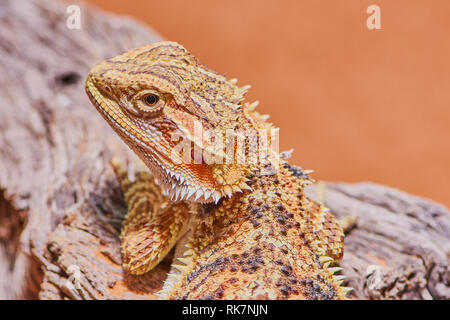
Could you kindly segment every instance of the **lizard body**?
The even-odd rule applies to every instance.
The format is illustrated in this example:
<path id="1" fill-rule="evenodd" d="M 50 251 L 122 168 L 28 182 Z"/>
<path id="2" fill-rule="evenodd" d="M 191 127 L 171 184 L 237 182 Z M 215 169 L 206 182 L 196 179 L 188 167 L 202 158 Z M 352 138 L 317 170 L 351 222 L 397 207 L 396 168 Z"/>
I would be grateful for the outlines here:
<path id="1" fill-rule="evenodd" d="M 226 137 L 226 132 L 245 132 L 246 136 L 272 139 L 274 126 L 255 110 L 256 104 L 244 103 L 244 95 L 249 86 L 239 88 L 234 79 L 229 80 L 202 64 L 183 47 L 175 42 L 161 42 L 147 45 L 107 60 L 92 68 L 86 80 L 86 90 L 93 104 L 110 125 L 153 173 L 139 172 L 135 181 L 130 181 L 124 168 L 116 161 L 112 162 L 124 191 L 129 211 L 122 228 L 121 243 L 125 271 L 135 274 L 141 274 L 149 271 L 158 264 L 177 242 L 176 254 L 177 262 L 173 264 L 159 297 L 169 299 L 343 299 L 350 289 L 341 286 L 344 276 L 334 275 L 341 268 L 331 266 L 343 255 L 343 231 L 335 217 L 323 206 L 307 198 L 304 189 L 311 181 L 307 174 L 299 168 L 291 166 L 273 149 L 260 156 L 257 164 L 249 160 L 257 143 L 251 139 L 245 140 L 241 151 L 230 155 L 222 150 L 227 143 L 216 137 Z M 214 130 L 224 134 L 198 140 L 197 123 L 204 130 Z M 181 141 L 202 152 L 201 156 L 178 148 Z"/>

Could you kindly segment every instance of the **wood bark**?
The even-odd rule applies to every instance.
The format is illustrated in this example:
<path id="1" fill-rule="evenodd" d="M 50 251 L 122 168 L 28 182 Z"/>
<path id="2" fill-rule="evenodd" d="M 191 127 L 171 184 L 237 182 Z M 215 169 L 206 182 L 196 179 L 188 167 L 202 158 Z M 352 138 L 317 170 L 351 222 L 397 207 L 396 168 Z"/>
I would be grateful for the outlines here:
<path id="1" fill-rule="evenodd" d="M 70 30 L 66 25 L 68 4 L 46 0 L 0 0 L 0 296 L 5 299 L 155 299 L 155 293 L 161 286 L 170 263 L 170 256 L 152 272 L 143 276 L 129 276 L 122 272 L 118 237 L 121 221 L 126 210 L 123 197 L 108 161 L 115 154 L 132 164 L 135 158 L 92 107 L 84 92 L 83 83 L 89 68 L 99 61 L 138 46 L 162 39 L 153 30 L 133 20 L 100 12 L 93 8 L 81 5 L 81 29 Z M 358 215 L 358 222 L 345 239 L 345 256 L 341 263 L 348 285 L 354 287 L 353 297 L 361 299 L 450 299 L 449 259 L 450 247 L 450 212 L 440 204 L 372 183 L 326 183 L 324 195 L 326 203 L 340 218 L 350 213 Z M 314 185 L 309 192 L 314 197 L 317 189 Z"/>

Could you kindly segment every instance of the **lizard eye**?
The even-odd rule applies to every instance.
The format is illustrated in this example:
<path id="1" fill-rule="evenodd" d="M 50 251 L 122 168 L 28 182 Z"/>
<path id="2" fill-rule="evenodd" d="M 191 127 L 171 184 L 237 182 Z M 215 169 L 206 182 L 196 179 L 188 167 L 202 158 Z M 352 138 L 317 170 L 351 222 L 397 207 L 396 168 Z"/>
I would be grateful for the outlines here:
<path id="1" fill-rule="evenodd" d="M 144 101 L 147 105 L 151 107 L 156 105 L 157 104 L 159 100 L 159 96 L 158 96 L 155 94 L 151 93 L 144 96 Z"/>
<path id="2" fill-rule="evenodd" d="M 160 114 L 162 110 L 164 105 L 164 101 L 162 97 L 156 92 L 152 90 L 144 91 L 146 92 L 142 92 L 135 96 L 133 104 L 135 109 L 132 112 L 136 115 L 142 117 L 154 117 Z"/>

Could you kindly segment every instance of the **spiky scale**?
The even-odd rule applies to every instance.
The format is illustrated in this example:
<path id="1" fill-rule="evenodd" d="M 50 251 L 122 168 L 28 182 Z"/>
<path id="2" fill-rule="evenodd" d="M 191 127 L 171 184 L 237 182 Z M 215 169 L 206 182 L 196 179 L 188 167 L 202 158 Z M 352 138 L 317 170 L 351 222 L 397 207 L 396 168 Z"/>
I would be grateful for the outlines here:
<path id="1" fill-rule="evenodd" d="M 320 262 L 323 263 L 329 262 L 333 262 L 333 259 L 331 257 L 325 256 L 320 256 L 319 259 Z"/>
<path id="2" fill-rule="evenodd" d="M 332 274 L 333 274 L 342 270 L 342 268 L 340 267 L 335 267 L 331 268 L 328 268 L 329 272 Z"/>

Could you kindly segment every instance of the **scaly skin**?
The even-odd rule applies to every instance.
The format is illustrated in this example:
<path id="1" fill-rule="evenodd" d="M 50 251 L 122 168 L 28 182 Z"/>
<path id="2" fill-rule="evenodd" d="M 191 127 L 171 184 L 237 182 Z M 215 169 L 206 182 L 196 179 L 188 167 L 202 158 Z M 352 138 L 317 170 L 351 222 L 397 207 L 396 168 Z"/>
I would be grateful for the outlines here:
<path id="1" fill-rule="evenodd" d="M 341 268 L 330 266 L 343 256 L 343 231 L 335 217 L 323 206 L 307 198 L 304 189 L 311 181 L 305 172 L 289 164 L 272 149 L 256 164 L 242 161 L 241 155 L 236 153 L 228 157 L 218 146 L 219 140 L 198 140 L 195 123 L 200 123 L 203 130 L 213 129 L 222 133 L 231 130 L 261 137 L 262 130 L 268 130 L 268 141 L 272 138 L 274 127 L 255 111 L 256 104 L 244 103 L 244 94 L 249 87 L 238 88 L 234 79 L 229 80 L 202 64 L 179 44 L 172 42 L 161 42 L 144 46 L 103 62 L 91 69 L 86 81 L 86 90 L 93 104 L 109 124 L 148 167 L 152 173 L 138 172 L 136 180 L 132 182 L 128 179 L 126 170 L 116 160 L 112 163 L 124 191 L 129 210 L 122 229 L 121 244 L 125 271 L 134 274 L 141 274 L 149 271 L 158 264 L 176 243 L 180 239 L 176 249 L 177 263 L 173 265 L 159 297 L 167 299 L 343 299 L 350 288 L 340 287 L 344 276 L 334 275 Z M 192 153 L 188 153 L 188 162 L 178 147 L 180 141 L 186 141 L 204 155 L 199 159 Z M 243 150 L 244 157 L 251 157 L 255 142 L 248 141 Z M 209 161 L 205 154 L 232 161 Z"/>

